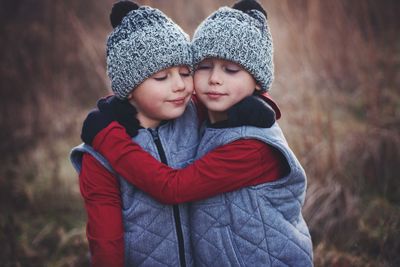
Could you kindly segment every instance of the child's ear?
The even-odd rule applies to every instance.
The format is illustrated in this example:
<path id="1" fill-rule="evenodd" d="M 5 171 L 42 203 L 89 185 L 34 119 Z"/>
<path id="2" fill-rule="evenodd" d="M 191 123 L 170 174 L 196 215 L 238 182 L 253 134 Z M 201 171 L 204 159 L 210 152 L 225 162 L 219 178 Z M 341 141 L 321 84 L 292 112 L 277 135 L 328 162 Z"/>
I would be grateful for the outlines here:
<path id="1" fill-rule="evenodd" d="M 127 97 L 128 102 L 132 105 L 135 106 L 135 100 L 133 96 L 133 93 L 130 93 Z"/>
<path id="2" fill-rule="evenodd" d="M 258 84 L 256 84 L 255 89 L 257 91 L 261 91 L 261 86 Z"/>

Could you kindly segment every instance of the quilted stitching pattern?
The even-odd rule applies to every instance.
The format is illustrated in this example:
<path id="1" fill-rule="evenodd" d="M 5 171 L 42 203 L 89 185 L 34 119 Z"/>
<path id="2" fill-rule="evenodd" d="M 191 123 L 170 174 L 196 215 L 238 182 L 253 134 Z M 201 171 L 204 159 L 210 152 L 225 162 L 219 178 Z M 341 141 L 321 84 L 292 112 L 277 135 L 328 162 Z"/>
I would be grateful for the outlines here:
<path id="1" fill-rule="evenodd" d="M 172 206 L 162 205 L 143 192 L 134 187 L 120 176 L 121 191 L 123 202 L 123 210 L 125 234 L 125 256 L 126 266 L 169 266 L 174 267 L 179 266 L 179 256 L 178 245 Z M 168 145 L 164 147 L 168 162 L 171 167 L 182 167 L 189 163 L 193 158 L 197 149 L 198 140 L 196 111 L 192 103 L 190 104 L 183 116 L 171 123 L 165 124 L 159 128 L 160 139 L 165 142 L 168 141 Z M 82 157 L 82 153 L 91 153 L 106 168 L 114 173 L 111 167 L 103 157 L 91 148 L 87 146 L 80 146 L 72 150 L 71 159 L 75 168 L 80 172 Z M 193 265 L 189 240 L 188 220 L 187 209 L 186 205 L 179 205 L 185 245 L 185 253 L 187 266 Z M 149 132 L 145 129 L 141 129 L 138 136 L 135 137 L 135 141 L 141 145 L 143 149 L 152 154 L 155 158 L 159 159 L 158 151 Z M 179 152 L 179 157 L 172 156 Z M 188 139 L 188 131 L 191 133 Z M 185 139 L 184 143 L 179 141 Z"/>
<path id="2" fill-rule="evenodd" d="M 226 202 L 212 206 L 204 205 L 192 205 L 190 214 L 192 223 L 201 222 L 201 226 L 193 227 L 192 231 L 193 237 L 194 247 L 204 249 L 206 253 L 199 255 L 200 252 L 196 249 L 196 255 L 201 256 L 195 260 L 199 260 L 203 266 L 216 266 L 220 263 L 232 261 L 232 255 L 236 258 L 237 264 L 241 265 L 246 264 L 248 267 L 252 262 L 257 265 L 261 263 L 269 265 L 269 259 L 262 255 L 268 255 L 268 246 L 265 238 L 267 234 L 249 231 L 250 228 L 256 230 L 263 229 L 264 225 L 263 220 L 259 217 L 260 212 L 257 206 L 246 206 L 239 193 L 235 192 L 223 195 Z M 231 244 L 228 244 L 228 248 L 232 249 L 232 251 L 227 250 L 227 246 L 224 242 L 220 242 L 219 238 L 224 238 L 229 240 Z M 226 236 L 219 235 L 219 231 L 214 229 L 226 228 Z M 234 264 L 233 266 L 239 266 Z"/>
<path id="3" fill-rule="evenodd" d="M 131 210 L 124 215 L 126 219 L 125 230 L 129 233 L 133 228 L 132 240 L 127 241 L 131 246 L 130 250 L 125 252 L 127 256 L 135 261 L 131 265 L 146 266 L 179 266 L 179 259 L 178 244 L 172 207 L 160 204 L 145 193 L 140 191 L 128 183 L 123 179 L 121 179 L 121 187 L 128 188 L 130 194 L 124 194 L 124 204 Z M 168 146 L 164 146 L 169 165 L 175 167 L 183 163 L 177 161 L 184 160 L 188 161 L 192 159 L 194 154 L 194 150 L 183 151 L 179 159 L 171 157 L 171 151 L 177 150 L 173 144 L 169 143 Z M 149 133 L 144 130 L 134 140 L 143 145 L 143 148 L 151 153 L 155 158 L 159 159 L 158 151 Z M 166 134 L 160 129 L 160 138 L 170 140 Z M 187 210 L 183 205 L 179 205 L 180 211 L 183 215 Z M 186 245 L 186 254 L 190 254 Z M 185 257 L 190 261 L 191 257 L 188 255 Z M 193 147 L 193 142 L 188 144 Z M 185 238 L 188 239 L 188 233 Z"/>
<path id="4" fill-rule="evenodd" d="M 292 171 L 290 175 L 275 182 L 239 190 L 195 203 L 190 206 L 191 237 L 195 251 L 194 259 L 196 266 L 312 266 L 312 249 L 311 240 L 306 226 L 301 214 L 301 207 L 304 200 L 304 193 L 306 181 L 304 172 L 294 155 L 287 146 L 279 128 L 276 123 L 271 129 L 259 129 L 251 127 L 244 127 L 229 129 L 207 129 L 200 145 L 197 157 L 200 157 L 216 147 L 241 138 L 255 138 L 271 144 L 278 148 L 286 155 Z"/>

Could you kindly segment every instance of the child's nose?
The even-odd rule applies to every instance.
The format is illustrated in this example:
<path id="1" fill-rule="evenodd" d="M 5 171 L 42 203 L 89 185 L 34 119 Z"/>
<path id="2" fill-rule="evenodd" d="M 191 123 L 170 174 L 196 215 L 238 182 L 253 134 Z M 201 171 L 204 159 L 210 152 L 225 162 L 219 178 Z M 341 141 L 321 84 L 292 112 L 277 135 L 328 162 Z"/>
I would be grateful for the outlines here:
<path id="1" fill-rule="evenodd" d="M 174 92 L 179 91 L 181 91 L 185 89 L 185 84 L 181 76 L 179 75 L 176 76 L 178 77 L 175 77 L 173 90 Z"/>
<path id="2" fill-rule="evenodd" d="M 211 72 L 210 75 L 209 80 L 209 84 L 213 85 L 217 85 L 222 83 L 220 72 L 217 68 L 214 67 Z"/>

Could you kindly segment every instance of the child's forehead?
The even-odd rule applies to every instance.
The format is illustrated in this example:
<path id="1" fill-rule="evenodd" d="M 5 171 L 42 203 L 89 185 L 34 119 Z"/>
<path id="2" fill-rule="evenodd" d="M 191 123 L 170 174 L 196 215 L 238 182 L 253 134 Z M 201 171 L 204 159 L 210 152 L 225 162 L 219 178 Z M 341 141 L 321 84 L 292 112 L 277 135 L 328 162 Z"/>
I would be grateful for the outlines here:
<path id="1" fill-rule="evenodd" d="M 176 65 L 172 66 L 162 69 L 155 73 L 166 72 L 176 70 L 182 70 L 182 69 L 186 70 L 190 69 L 190 66 L 186 65 Z"/>
<path id="2" fill-rule="evenodd" d="M 211 63 L 218 64 L 216 63 L 221 64 L 232 64 L 242 67 L 241 65 L 233 61 L 225 59 L 223 59 L 216 57 L 209 57 L 204 59 L 199 63 Z"/>

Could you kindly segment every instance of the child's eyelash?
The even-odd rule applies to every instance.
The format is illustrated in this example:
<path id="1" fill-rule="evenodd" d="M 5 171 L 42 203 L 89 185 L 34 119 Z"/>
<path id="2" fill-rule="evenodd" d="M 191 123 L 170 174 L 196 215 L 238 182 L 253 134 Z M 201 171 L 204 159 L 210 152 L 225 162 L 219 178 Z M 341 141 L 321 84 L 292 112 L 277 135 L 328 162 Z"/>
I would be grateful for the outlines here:
<path id="1" fill-rule="evenodd" d="M 200 67 L 199 65 L 197 69 L 209 69 L 212 67 L 208 65 L 200 65 Z"/>
<path id="2" fill-rule="evenodd" d="M 166 79 L 167 77 L 168 76 L 165 76 L 161 77 L 155 77 L 153 78 L 157 81 L 162 81 Z"/>
<path id="3" fill-rule="evenodd" d="M 240 71 L 239 69 L 233 69 L 225 68 L 225 71 L 228 73 L 236 73 Z"/>

